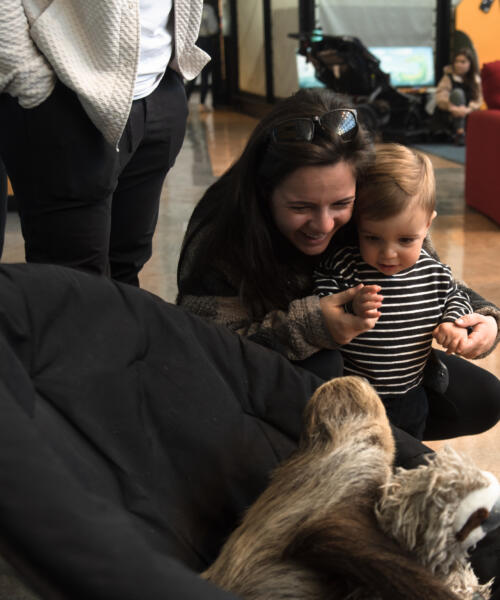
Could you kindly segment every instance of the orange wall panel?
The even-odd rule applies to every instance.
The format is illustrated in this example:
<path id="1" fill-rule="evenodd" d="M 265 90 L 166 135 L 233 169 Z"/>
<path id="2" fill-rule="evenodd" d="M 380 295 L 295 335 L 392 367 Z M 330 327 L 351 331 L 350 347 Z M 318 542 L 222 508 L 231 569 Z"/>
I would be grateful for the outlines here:
<path id="1" fill-rule="evenodd" d="M 479 9 L 480 0 L 462 0 L 456 8 L 455 19 L 455 29 L 462 31 L 468 35 L 472 42 L 477 53 L 480 68 L 485 63 L 500 60 L 500 0 L 494 0 L 489 12 L 485 13 Z"/>

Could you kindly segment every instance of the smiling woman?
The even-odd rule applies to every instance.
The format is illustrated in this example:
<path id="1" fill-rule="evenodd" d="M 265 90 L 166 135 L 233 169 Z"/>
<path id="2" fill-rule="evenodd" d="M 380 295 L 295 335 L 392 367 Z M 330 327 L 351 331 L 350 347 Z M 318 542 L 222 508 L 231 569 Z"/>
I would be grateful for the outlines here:
<path id="1" fill-rule="evenodd" d="M 356 294 L 353 289 L 319 300 L 313 293 L 312 274 L 321 257 L 346 234 L 346 225 L 352 214 L 356 185 L 373 161 L 373 149 L 357 119 L 356 113 L 343 98 L 327 89 L 304 89 L 277 104 L 255 128 L 240 157 L 226 173 L 208 189 L 193 212 L 182 247 L 178 270 L 178 303 L 205 318 L 225 326 L 239 334 L 280 352 L 293 361 L 312 361 L 315 365 L 325 350 L 336 355 L 336 348 L 372 327 L 371 320 L 344 314 L 343 306 Z M 470 339 L 471 345 L 466 356 L 472 358 L 490 349 L 498 332 L 496 323 L 483 318 L 472 323 L 473 328 L 484 327 L 485 335 L 480 331 Z M 471 304 L 476 311 L 497 315 L 495 306 L 489 309 L 486 301 L 475 295 Z M 341 366 L 330 359 L 330 367 L 325 371 L 320 367 L 319 374 L 325 378 L 341 373 Z"/>
<path id="2" fill-rule="evenodd" d="M 314 256 L 324 252 L 337 231 L 350 220 L 353 212 L 356 184 L 352 168 L 346 162 L 342 161 L 334 165 L 302 167 L 287 176 L 281 184 L 276 187 L 271 197 L 271 212 L 278 231 L 294 246 L 304 254 Z"/>
<path id="3" fill-rule="evenodd" d="M 178 303 L 205 319 L 228 328 L 239 335 L 279 352 L 298 365 L 326 379 L 343 375 L 344 367 L 339 347 L 373 328 L 373 315 L 360 316 L 344 309 L 360 290 L 354 286 L 322 298 L 314 294 L 313 273 L 318 264 L 353 233 L 349 223 L 356 206 L 357 183 L 361 182 L 360 193 L 374 156 L 373 149 L 362 128 L 358 126 L 356 114 L 343 98 L 327 89 L 302 89 L 293 96 L 278 103 L 256 127 L 240 157 L 226 173 L 208 189 L 193 212 L 182 247 L 178 270 Z M 440 357 L 446 368 L 436 360 L 438 372 L 448 370 L 450 383 L 439 380 L 438 412 L 453 412 L 433 420 L 427 440 L 477 433 L 491 427 L 499 418 L 500 385 L 497 379 L 466 361 L 440 353 Z M 497 321 L 500 311 L 469 289 L 474 314 L 463 317 L 462 330 L 473 329 L 464 346 L 463 355 L 472 358 L 492 349 L 498 332 Z M 481 408 L 470 412 L 470 385 L 482 388 Z M 410 437 L 413 456 L 425 451 L 423 446 Z M 393 268 L 393 258 L 381 262 Z M 400 231 L 404 238 L 414 232 Z M 426 231 L 419 232 L 421 243 Z"/>
<path id="4" fill-rule="evenodd" d="M 206 318 L 226 326 L 244 336 L 276 350 L 295 361 L 306 359 L 322 349 L 334 349 L 338 344 L 329 331 L 337 325 L 337 311 L 329 310 L 330 306 L 342 306 L 346 301 L 341 297 L 322 304 L 312 293 L 312 272 L 317 259 L 327 248 L 339 229 L 348 222 L 352 214 L 357 179 L 372 160 L 372 149 L 363 130 L 358 126 L 356 114 L 341 97 L 326 89 L 305 89 L 276 105 L 254 130 L 240 158 L 205 194 L 192 215 L 181 253 L 178 271 L 179 303 Z"/>

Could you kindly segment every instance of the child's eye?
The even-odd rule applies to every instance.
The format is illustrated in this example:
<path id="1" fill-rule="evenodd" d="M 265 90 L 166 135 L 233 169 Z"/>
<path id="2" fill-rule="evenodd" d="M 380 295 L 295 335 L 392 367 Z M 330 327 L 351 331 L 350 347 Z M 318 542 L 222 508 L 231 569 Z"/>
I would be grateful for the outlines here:
<path id="1" fill-rule="evenodd" d="M 400 238 L 400 243 L 407 245 L 408 245 L 414 242 L 415 240 L 415 238 L 411 238 L 405 237 L 407 238 Z"/>
<path id="2" fill-rule="evenodd" d="M 367 241 L 374 242 L 378 241 L 379 238 L 376 236 L 369 235 L 365 236 L 365 238 Z"/>
<path id="3" fill-rule="evenodd" d="M 307 210 L 309 208 L 306 206 L 299 206 L 295 205 L 289 208 L 295 212 L 303 212 Z"/>

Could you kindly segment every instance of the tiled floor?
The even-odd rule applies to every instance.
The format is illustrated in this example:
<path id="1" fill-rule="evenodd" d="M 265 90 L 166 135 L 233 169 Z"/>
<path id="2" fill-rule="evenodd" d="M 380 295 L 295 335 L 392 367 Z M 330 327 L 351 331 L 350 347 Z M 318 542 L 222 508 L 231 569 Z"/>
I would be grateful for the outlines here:
<path id="1" fill-rule="evenodd" d="M 188 219 L 195 204 L 209 184 L 226 169 L 241 151 L 249 134 L 257 120 L 231 111 L 199 113 L 196 104 L 192 101 L 186 139 L 176 164 L 168 176 L 163 191 L 158 225 L 154 240 L 153 258 L 148 262 L 141 275 L 141 286 L 169 301 L 174 301 L 176 293 L 176 268 L 179 250 Z M 497 265 L 500 254 L 500 229 L 496 224 L 465 206 L 463 194 L 464 184 L 464 170 L 461 165 L 431 156 L 435 167 L 438 185 L 438 215 L 432 227 L 434 243 L 443 261 L 451 265 L 456 277 L 463 280 L 488 299 L 500 306 L 500 270 Z M 500 478 L 500 424 L 491 430 L 481 435 L 453 440 L 449 443 L 454 447 L 470 454 L 479 465 L 492 471 Z M 25 260 L 17 215 L 9 213 L 3 262 L 17 262 Z M 476 362 L 500 377 L 500 349 L 486 359 Z M 432 446 L 437 449 L 442 443 L 432 442 Z"/>

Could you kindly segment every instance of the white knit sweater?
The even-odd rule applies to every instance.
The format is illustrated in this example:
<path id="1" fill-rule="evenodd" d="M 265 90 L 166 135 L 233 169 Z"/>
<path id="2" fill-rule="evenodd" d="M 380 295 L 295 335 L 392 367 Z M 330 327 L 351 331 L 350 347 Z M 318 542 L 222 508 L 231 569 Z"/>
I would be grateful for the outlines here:
<path id="1" fill-rule="evenodd" d="M 51 94 L 57 78 L 76 92 L 88 116 L 109 142 L 116 146 L 124 129 L 131 107 L 139 55 L 140 28 L 138 0 L 3 0 L 0 12 L 0 92 L 6 92 L 17 98 L 23 107 L 32 108 L 40 104 Z M 188 79 L 194 79 L 209 60 L 209 56 L 195 46 L 201 18 L 203 0 L 174 0 L 175 27 L 174 31 L 175 55 L 170 65 Z"/>

